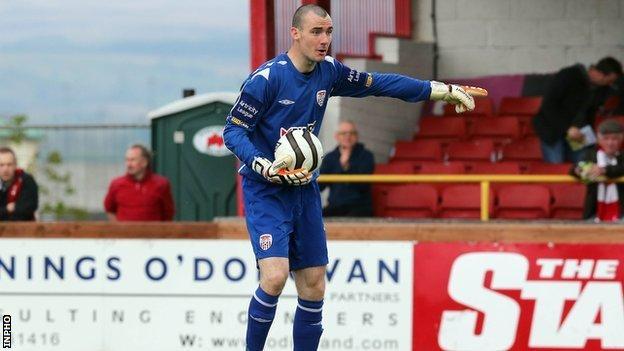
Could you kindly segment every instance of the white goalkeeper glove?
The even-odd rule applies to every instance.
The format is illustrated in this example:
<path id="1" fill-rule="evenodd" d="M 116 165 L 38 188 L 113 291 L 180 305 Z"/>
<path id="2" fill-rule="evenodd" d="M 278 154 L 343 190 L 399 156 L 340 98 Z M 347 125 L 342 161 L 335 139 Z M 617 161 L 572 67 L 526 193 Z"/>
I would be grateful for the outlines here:
<path id="1" fill-rule="evenodd" d="M 298 186 L 307 184 L 312 180 L 312 175 L 305 169 L 301 169 L 290 171 L 286 170 L 290 159 L 286 156 L 273 162 L 263 157 L 255 157 L 252 163 L 252 169 L 264 177 L 264 178 L 273 183 L 285 185 Z"/>
<path id="2" fill-rule="evenodd" d="M 435 81 L 430 81 L 431 91 L 430 100 L 441 100 L 454 105 L 457 113 L 460 113 L 473 110 L 475 106 L 474 98 L 461 87 L 457 85 L 447 84 Z"/>

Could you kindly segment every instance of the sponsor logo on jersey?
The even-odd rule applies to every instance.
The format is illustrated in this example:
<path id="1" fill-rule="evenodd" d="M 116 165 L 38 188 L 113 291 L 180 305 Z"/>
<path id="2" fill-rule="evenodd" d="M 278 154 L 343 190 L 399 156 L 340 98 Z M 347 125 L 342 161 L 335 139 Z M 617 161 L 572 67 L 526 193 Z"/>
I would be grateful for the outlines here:
<path id="1" fill-rule="evenodd" d="M 230 121 L 235 124 L 245 128 L 248 129 L 249 129 L 249 125 L 245 123 L 239 119 L 235 117 L 230 117 Z"/>
<path id="2" fill-rule="evenodd" d="M 357 71 L 352 69 L 349 73 L 347 80 L 352 83 L 354 82 L 358 82 L 360 77 L 360 72 Z"/>
<path id="3" fill-rule="evenodd" d="M 218 157 L 230 155 L 231 153 L 225 146 L 223 136 L 223 126 L 210 126 L 201 129 L 194 134 L 193 139 L 193 145 L 198 152 Z"/>
<path id="4" fill-rule="evenodd" d="M 283 100 L 279 100 L 278 102 L 283 105 L 287 106 L 295 103 L 294 101 L 286 99 L 281 99 Z"/>
<path id="5" fill-rule="evenodd" d="M 367 79 L 365 85 L 367 88 L 371 86 L 373 82 L 373 79 L 372 74 L 368 74 L 367 77 Z"/>
<path id="6" fill-rule="evenodd" d="M 259 242 L 261 249 L 265 251 L 269 249 L 272 245 L 272 235 L 270 234 L 262 234 L 259 238 Z"/>
<path id="7" fill-rule="evenodd" d="M 282 127 L 280 129 L 280 137 L 284 135 L 293 130 L 307 130 L 311 133 L 313 133 L 315 128 L 316 121 L 313 122 L 306 125 L 308 126 L 303 126 L 291 127 L 287 129 Z"/>
<path id="8" fill-rule="evenodd" d="M 233 108 L 231 112 L 232 115 L 235 115 L 240 118 L 249 120 L 253 119 L 258 112 L 258 109 L 240 98 L 236 104 Z"/>
<path id="9" fill-rule="evenodd" d="M 326 94 L 326 90 L 321 90 L 317 92 L 316 97 L 317 104 L 321 107 L 322 107 L 325 101 Z"/>

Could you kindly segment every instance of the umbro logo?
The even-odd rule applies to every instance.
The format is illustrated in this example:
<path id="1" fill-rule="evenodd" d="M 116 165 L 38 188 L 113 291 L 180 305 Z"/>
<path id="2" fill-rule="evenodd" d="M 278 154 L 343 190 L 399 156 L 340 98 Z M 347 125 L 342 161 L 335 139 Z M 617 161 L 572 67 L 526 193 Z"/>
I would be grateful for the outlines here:
<path id="1" fill-rule="evenodd" d="M 294 101 L 286 99 L 282 99 L 284 100 L 277 101 L 281 104 L 287 106 L 295 103 Z"/>

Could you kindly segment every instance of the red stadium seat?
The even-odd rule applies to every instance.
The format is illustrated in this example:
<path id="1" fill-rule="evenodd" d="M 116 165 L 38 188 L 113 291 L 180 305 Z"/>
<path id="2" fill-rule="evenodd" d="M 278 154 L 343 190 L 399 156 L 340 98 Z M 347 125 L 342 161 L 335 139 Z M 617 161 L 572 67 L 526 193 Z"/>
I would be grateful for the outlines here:
<path id="1" fill-rule="evenodd" d="M 448 147 L 448 161 L 490 161 L 495 157 L 493 140 L 482 139 L 484 140 L 462 141 L 451 142 Z"/>
<path id="2" fill-rule="evenodd" d="M 521 174 L 521 168 L 519 164 L 515 162 L 501 162 L 497 163 L 485 162 L 478 162 L 472 164 L 469 170 L 469 173 L 474 174 Z"/>
<path id="3" fill-rule="evenodd" d="M 465 119 L 456 117 L 437 117 L 435 118 L 430 117 L 426 118 L 420 118 L 419 129 L 415 136 L 416 139 L 440 139 L 445 141 L 461 139 L 465 139 L 467 136 L 467 123 Z"/>
<path id="4" fill-rule="evenodd" d="M 372 185 L 373 216 L 378 217 L 385 217 L 385 205 L 387 201 L 387 194 L 389 189 L 396 185 L 390 185 L 377 183 Z"/>
<path id="5" fill-rule="evenodd" d="M 503 146 L 502 153 L 502 160 L 507 161 L 539 162 L 543 161 L 540 143 L 539 139 L 534 137 L 521 139 Z"/>
<path id="6" fill-rule="evenodd" d="M 441 161 L 443 157 L 442 148 L 439 141 L 435 140 L 431 140 L 423 139 L 425 140 L 405 141 L 400 141 L 395 144 L 395 152 L 392 161 Z"/>
<path id="7" fill-rule="evenodd" d="M 414 163 L 410 162 L 404 162 L 396 161 L 398 162 L 393 162 L 386 164 L 376 164 L 375 167 L 374 174 L 414 174 Z"/>
<path id="8" fill-rule="evenodd" d="M 417 170 L 417 173 L 422 174 L 464 174 L 466 168 L 464 163 L 460 162 L 440 162 L 436 163 L 430 162 L 420 164 Z"/>
<path id="9" fill-rule="evenodd" d="M 536 162 L 528 165 L 527 172 L 525 172 L 531 174 L 564 175 L 568 174 L 571 164 L 568 163 L 556 164 L 540 162 Z"/>
<path id="10" fill-rule="evenodd" d="M 471 131 L 470 133 L 472 138 L 488 138 L 498 142 L 508 142 L 512 140 L 520 138 L 522 129 L 518 118 L 511 116 L 504 116 L 506 117 L 488 118 L 474 119 L 471 126 Z"/>
<path id="11" fill-rule="evenodd" d="M 542 97 L 504 97 L 501 101 L 500 106 L 498 112 L 499 115 L 520 115 L 533 116 L 537 114 L 540 108 L 542 100 Z"/>
<path id="12" fill-rule="evenodd" d="M 482 97 L 480 98 L 475 98 L 475 108 L 473 111 L 469 111 L 459 114 L 455 112 L 455 105 L 449 104 L 444 105 L 444 116 L 469 116 L 488 117 L 494 115 L 494 104 L 492 100 L 487 97 Z"/>
<path id="13" fill-rule="evenodd" d="M 386 204 L 384 211 L 384 215 L 388 217 L 407 218 L 432 218 L 436 216 L 438 203 L 438 194 L 435 188 L 429 185 L 413 184 L 407 184 L 394 187 L 388 189 Z"/>
<path id="14" fill-rule="evenodd" d="M 384 217 L 384 212 L 388 189 L 398 186 L 394 184 L 374 183 L 372 187 L 373 208 L 374 216 L 379 217 Z M 376 164 L 375 167 L 374 174 L 414 174 L 415 164 L 412 162 L 396 161 L 386 164 Z"/>
<path id="15" fill-rule="evenodd" d="M 441 162 L 435 163 L 431 162 L 427 162 L 417 166 L 417 173 L 425 175 L 443 175 L 462 174 L 466 174 L 466 165 L 462 162 Z M 438 192 L 440 192 L 451 183 L 443 182 L 438 182 L 436 183 L 422 183 L 425 184 L 430 185 L 437 189 Z"/>
<path id="16" fill-rule="evenodd" d="M 532 137 L 536 136 L 532 121 L 534 117 L 532 116 L 516 116 L 519 120 L 521 126 L 522 132 L 522 137 Z"/>
<path id="17" fill-rule="evenodd" d="M 503 219 L 529 219 L 550 218 L 550 193 L 547 187 L 540 185 L 532 185 L 520 184 L 518 185 L 503 185 L 497 188 L 497 194 L 498 204 L 495 213 L 495 217 Z"/>
<path id="18" fill-rule="evenodd" d="M 572 184 L 552 184 L 550 188 L 553 198 L 553 203 L 551 207 L 552 214 L 552 218 L 561 219 L 574 219 L 578 220 L 582 219 L 586 189 L 585 185 L 578 183 Z"/>
<path id="19" fill-rule="evenodd" d="M 397 186 L 392 184 L 374 183 L 372 186 L 373 212 L 375 217 L 383 217 L 388 189 Z M 374 174 L 414 174 L 414 163 L 412 162 L 395 161 L 387 164 L 376 164 L 375 167 Z"/>
<path id="20" fill-rule="evenodd" d="M 463 184 L 461 185 L 452 185 L 447 187 L 442 191 L 441 202 L 439 209 L 439 218 L 480 219 L 480 210 L 481 206 L 480 201 L 480 185 L 474 184 L 467 185 Z M 490 192 L 489 204 L 490 212 L 492 212 L 493 206 L 493 201 L 494 197 L 492 192 Z"/>

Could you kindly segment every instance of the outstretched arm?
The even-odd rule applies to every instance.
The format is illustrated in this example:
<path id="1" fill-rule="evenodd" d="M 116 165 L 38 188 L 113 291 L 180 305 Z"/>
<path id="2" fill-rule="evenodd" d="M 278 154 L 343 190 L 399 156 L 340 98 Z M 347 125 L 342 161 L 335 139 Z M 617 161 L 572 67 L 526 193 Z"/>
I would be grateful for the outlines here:
<path id="1" fill-rule="evenodd" d="M 332 92 L 332 96 L 366 97 L 364 96 L 382 96 L 398 98 L 405 101 L 414 102 L 426 100 L 442 100 L 455 105 L 457 112 L 463 112 L 474 109 L 474 99 L 462 87 L 434 81 L 420 80 L 398 74 L 376 73 L 358 72 L 344 65 L 338 61 L 334 61 L 334 66 L 336 69 L 336 78 L 334 88 Z"/>

